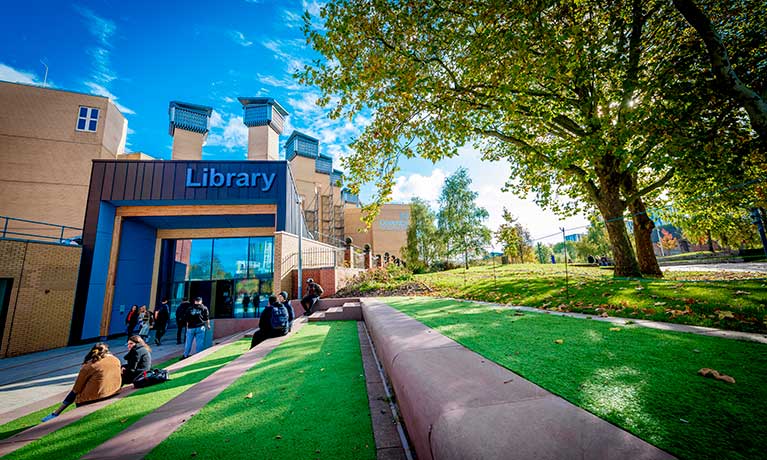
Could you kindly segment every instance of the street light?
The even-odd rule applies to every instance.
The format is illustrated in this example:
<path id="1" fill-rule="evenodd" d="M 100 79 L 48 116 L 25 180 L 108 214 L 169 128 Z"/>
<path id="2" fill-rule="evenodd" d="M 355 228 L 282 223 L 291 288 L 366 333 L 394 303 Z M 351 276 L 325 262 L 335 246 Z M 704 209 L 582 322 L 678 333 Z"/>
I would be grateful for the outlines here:
<path id="1" fill-rule="evenodd" d="M 298 264 L 297 273 L 298 283 L 298 287 L 297 291 L 299 300 L 303 297 L 302 292 L 302 248 L 303 218 L 301 206 L 302 198 L 299 194 L 296 201 L 297 208 L 298 220 Z"/>

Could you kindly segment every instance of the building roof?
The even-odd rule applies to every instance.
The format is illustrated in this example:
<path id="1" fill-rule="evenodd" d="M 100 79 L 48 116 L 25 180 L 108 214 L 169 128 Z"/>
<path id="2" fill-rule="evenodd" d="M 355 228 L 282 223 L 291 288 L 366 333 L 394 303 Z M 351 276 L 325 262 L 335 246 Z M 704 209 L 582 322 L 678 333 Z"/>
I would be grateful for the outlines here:
<path id="1" fill-rule="evenodd" d="M 238 97 L 238 101 L 245 107 L 249 105 L 272 105 L 283 117 L 288 115 L 288 113 L 274 98 L 260 97 Z"/>

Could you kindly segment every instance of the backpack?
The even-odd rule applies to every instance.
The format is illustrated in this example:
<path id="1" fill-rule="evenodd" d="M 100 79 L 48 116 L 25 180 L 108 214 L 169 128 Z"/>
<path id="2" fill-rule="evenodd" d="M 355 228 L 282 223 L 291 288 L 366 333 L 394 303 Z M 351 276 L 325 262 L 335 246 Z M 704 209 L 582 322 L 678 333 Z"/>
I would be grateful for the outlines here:
<path id="1" fill-rule="evenodd" d="M 282 331 L 283 333 L 287 333 L 288 327 L 288 311 L 284 306 L 280 305 L 281 306 L 272 306 L 272 313 L 270 322 L 273 330 L 278 331 Z"/>
<path id="2" fill-rule="evenodd" d="M 169 379 L 167 370 L 163 369 L 151 369 L 151 370 L 142 372 L 135 377 L 133 381 L 134 388 L 142 388 L 165 382 Z"/>

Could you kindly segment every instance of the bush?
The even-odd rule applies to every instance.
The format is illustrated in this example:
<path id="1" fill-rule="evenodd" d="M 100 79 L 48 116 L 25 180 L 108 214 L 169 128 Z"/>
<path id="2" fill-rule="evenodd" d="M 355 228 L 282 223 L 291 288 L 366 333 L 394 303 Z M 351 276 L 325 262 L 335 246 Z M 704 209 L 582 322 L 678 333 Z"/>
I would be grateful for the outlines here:
<path id="1" fill-rule="evenodd" d="M 440 261 L 436 262 L 430 267 L 432 271 L 436 272 L 450 270 L 454 269 L 459 268 L 463 265 L 448 260 Z"/>

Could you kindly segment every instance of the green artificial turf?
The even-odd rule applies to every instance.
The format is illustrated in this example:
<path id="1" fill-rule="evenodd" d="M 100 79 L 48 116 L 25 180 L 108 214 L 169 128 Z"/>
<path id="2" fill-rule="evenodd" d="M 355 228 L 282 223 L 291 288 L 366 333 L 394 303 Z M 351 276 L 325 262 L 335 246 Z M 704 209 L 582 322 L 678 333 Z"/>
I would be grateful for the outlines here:
<path id="1" fill-rule="evenodd" d="M 617 326 L 609 323 L 483 306 L 466 302 L 420 298 L 390 298 L 387 303 L 482 355 L 596 415 L 683 459 L 743 459 L 764 458 L 767 450 L 767 345 L 623 325 L 619 331 L 610 331 Z M 707 366 L 737 379 L 734 385 L 696 375 L 698 370 Z"/>
<path id="2" fill-rule="evenodd" d="M 414 278 L 431 286 L 437 296 L 496 302 L 568 311 L 689 324 L 752 332 L 767 332 L 767 282 L 763 279 L 748 279 L 756 274 L 725 272 L 705 273 L 671 272 L 662 279 L 620 279 L 612 277 L 612 271 L 591 267 L 569 267 L 567 275 L 563 264 L 512 264 L 507 265 L 471 267 L 467 272 L 461 269 L 418 275 Z"/>
<path id="3" fill-rule="evenodd" d="M 345 321 L 306 325 L 231 385 L 149 454 L 146 458 L 159 460 L 199 458 L 206 459 L 376 459 L 376 454 L 356 323 Z"/>
<path id="4" fill-rule="evenodd" d="M 199 361 L 172 373 L 170 380 L 165 383 L 141 389 L 107 406 L 92 413 L 73 423 L 43 437 L 3 458 L 38 460 L 46 459 L 57 460 L 77 459 L 125 429 L 146 415 L 174 398 L 228 363 L 249 349 L 250 339 L 243 339 L 225 346 Z"/>
<path id="5" fill-rule="evenodd" d="M 11 421 L 0 426 L 0 440 L 8 438 L 16 434 L 40 423 L 41 419 L 45 416 L 53 412 L 61 403 L 58 403 L 51 406 L 26 415 Z M 164 368 L 178 361 L 178 358 L 173 358 L 153 367 Z M 75 406 L 71 405 L 64 410 L 66 412 L 75 408 Z"/>

